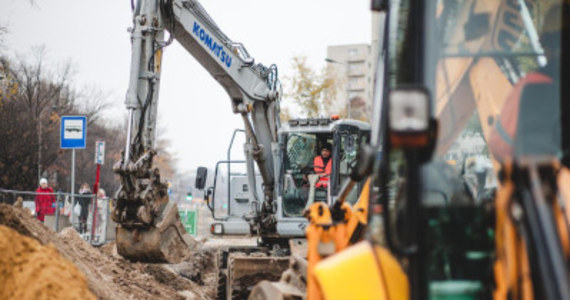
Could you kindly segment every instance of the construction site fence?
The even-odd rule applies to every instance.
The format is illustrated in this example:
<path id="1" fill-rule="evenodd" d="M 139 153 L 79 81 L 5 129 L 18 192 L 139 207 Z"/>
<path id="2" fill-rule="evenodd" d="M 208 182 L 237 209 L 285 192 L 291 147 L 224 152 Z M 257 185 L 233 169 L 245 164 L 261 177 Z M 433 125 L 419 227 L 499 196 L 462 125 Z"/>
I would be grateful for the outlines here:
<path id="1" fill-rule="evenodd" d="M 42 193 L 4 189 L 0 188 L 0 203 L 4 203 L 14 205 L 21 198 L 21 205 L 37 218 L 39 213 L 44 213 L 44 225 L 56 232 L 60 232 L 63 228 L 71 226 L 77 231 L 83 239 L 94 245 L 99 246 L 115 239 L 115 224 L 111 219 L 110 215 L 113 203 L 110 198 L 104 197 L 98 197 L 94 194 L 73 194 L 64 192 Z"/>

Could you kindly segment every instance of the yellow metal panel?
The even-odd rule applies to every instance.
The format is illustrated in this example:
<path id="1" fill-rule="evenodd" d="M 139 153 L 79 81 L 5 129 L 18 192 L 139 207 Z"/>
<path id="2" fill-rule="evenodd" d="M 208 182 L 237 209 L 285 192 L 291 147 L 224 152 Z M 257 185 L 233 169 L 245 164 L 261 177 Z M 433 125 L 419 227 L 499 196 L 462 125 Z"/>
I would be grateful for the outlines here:
<path id="1" fill-rule="evenodd" d="M 408 299 L 408 281 L 399 264 L 386 249 L 379 247 L 375 247 L 376 255 L 371 244 L 366 240 L 348 248 L 343 251 L 324 260 L 317 265 L 314 273 L 324 299 L 329 300 L 362 299 Z"/>
<path id="2" fill-rule="evenodd" d="M 409 286 L 408 279 L 399 262 L 386 248 L 375 246 L 376 254 L 379 260 L 382 271 L 382 275 L 384 276 L 385 286 L 388 290 L 389 298 L 391 300 L 401 299 L 402 300 L 409 299 Z"/>
<path id="3" fill-rule="evenodd" d="M 564 205 L 556 207 L 558 208 L 555 212 L 556 218 L 558 222 L 559 229 L 561 242 L 563 246 L 566 257 L 570 257 L 570 243 L 568 231 L 568 224 L 570 220 L 570 170 L 569 170 L 563 166 L 560 170 L 558 177 L 558 182 L 559 194 L 561 198 L 560 201 Z"/>

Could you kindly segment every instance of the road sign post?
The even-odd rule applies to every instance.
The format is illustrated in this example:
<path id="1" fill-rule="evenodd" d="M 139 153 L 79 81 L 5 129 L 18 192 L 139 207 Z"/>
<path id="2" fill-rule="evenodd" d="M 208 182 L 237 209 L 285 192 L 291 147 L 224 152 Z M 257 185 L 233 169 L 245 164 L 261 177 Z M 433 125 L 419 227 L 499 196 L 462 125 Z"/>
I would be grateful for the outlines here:
<path id="1" fill-rule="evenodd" d="M 93 212 L 91 236 L 91 240 L 93 240 L 93 236 L 95 235 L 96 223 L 97 210 L 98 204 L 98 196 L 100 177 L 100 165 L 104 164 L 105 142 L 103 141 L 96 141 L 95 146 L 95 154 L 96 174 L 96 178 L 93 190 L 95 195 L 95 202 Z"/>
<path id="2" fill-rule="evenodd" d="M 87 128 L 86 127 L 86 116 L 61 116 L 60 145 L 61 149 L 72 149 L 71 183 L 71 195 L 72 199 L 71 220 L 73 220 L 74 211 L 75 175 L 75 149 L 84 149 L 86 145 Z"/>
<path id="3" fill-rule="evenodd" d="M 103 141 L 96 141 L 95 146 L 95 163 L 97 167 L 96 174 L 96 181 L 93 189 L 96 195 L 99 189 L 100 168 L 100 166 L 105 163 L 104 162 L 105 148 L 105 142 Z"/>

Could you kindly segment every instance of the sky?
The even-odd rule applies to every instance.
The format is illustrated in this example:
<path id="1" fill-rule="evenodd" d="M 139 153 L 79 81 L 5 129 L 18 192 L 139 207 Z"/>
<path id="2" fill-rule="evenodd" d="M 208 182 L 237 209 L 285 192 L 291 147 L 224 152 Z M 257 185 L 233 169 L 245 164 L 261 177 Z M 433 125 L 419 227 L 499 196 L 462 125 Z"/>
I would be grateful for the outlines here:
<path id="1" fill-rule="evenodd" d="M 74 86 L 95 86 L 105 91 L 113 103 L 113 107 L 105 112 L 105 117 L 115 123 L 121 123 L 125 115 L 124 99 L 128 86 L 131 50 L 129 34 L 126 29 L 131 26 L 131 9 L 129 0 L 35 0 L 33 5 L 23 0 L 1 0 L 0 5 L 0 25 L 7 26 L 9 31 L 0 51 L 11 56 L 29 55 L 34 47 L 45 46 L 47 57 L 53 66 L 71 60 L 75 71 Z M 291 61 L 294 56 L 305 55 L 310 65 L 316 69 L 324 68 L 327 45 L 370 43 L 371 25 L 370 0 L 289 0 L 285 1 L 263 0 L 202 0 L 202 4 L 224 33 L 235 42 L 242 42 L 255 60 L 268 66 L 273 63 L 278 65 L 281 80 L 292 75 Z M 177 159 L 177 170 L 190 171 L 200 166 L 214 168 L 216 161 L 225 159 L 231 136 L 235 128 L 244 128 L 240 116 L 232 114 L 230 99 L 223 89 L 191 55 L 175 42 L 164 51 L 159 99 L 159 127 L 171 144 L 170 150 Z M 237 144 L 234 148 L 240 156 L 242 146 Z M 282 105 L 287 105 L 286 98 Z M 285 94 L 288 88 L 284 85 Z"/>

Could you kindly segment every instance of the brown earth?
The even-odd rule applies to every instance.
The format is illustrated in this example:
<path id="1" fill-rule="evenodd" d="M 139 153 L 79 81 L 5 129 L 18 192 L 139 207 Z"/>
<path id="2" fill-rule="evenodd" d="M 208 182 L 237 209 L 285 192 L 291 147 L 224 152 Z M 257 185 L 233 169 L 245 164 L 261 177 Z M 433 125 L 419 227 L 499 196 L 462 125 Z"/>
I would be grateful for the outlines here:
<path id="1" fill-rule="evenodd" d="M 44 246 L 34 239 L 25 236 L 5 226 L 0 225 L 0 271 L 0 299 L 96 299 L 89 289 L 84 275 L 69 261 L 63 258 L 52 245 Z"/>
<path id="2" fill-rule="evenodd" d="M 0 203 L 0 225 L 5 225 L 22 234 L 33 238 L 43 245 L 50 245 L 47 249 L 58 250 L 62 256 L 72 262 L 86 277 L 89 288 L 98 299 L 212 299 L 214 291 L 214 250 L 200 249 L 188 261 L 175 265 L 148 264 L 132 263 L 117 255 L 114 245 L 108 245 L 98 249 L 83 241 L 73 229 L 67 227 L 58 235 L 36 220 L 25 210 Z M 28 284 L 18 283 L 27 286 Z"/>

